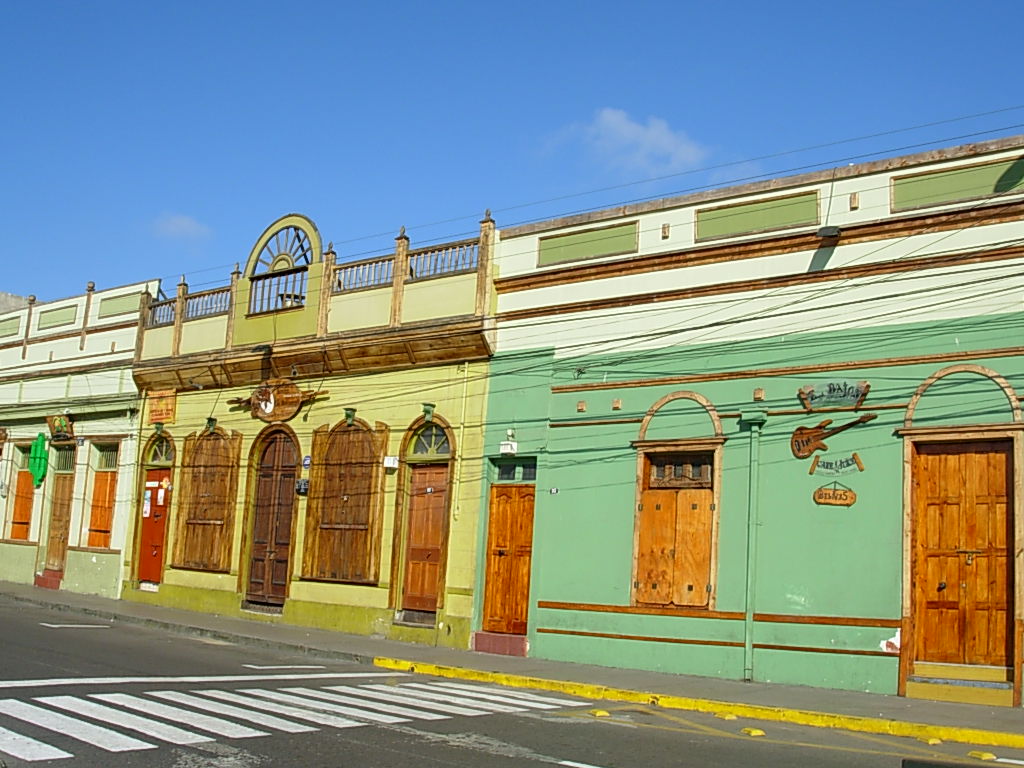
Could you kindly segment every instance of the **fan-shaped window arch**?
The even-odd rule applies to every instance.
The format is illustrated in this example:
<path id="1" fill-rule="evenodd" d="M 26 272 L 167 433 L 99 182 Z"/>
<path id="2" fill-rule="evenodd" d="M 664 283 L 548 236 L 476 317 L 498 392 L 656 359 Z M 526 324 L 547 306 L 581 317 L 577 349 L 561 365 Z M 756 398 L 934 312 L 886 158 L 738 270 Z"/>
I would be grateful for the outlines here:
<path id="1" fill-rule="evenodd" d="M 379 509 L 379 492 L 383 451 L 386 443 L 386 430 L 374 430 L 363 420 L 354 420 L 352 424 L 342 423 L 331 429 L 325 426 L 315 431 L 313 438 L 313 466 L 307 512 L 307 534 L 304 563 L 304 574 L 306 578 L 363 583 L 376 582 L 380 520 Z"/>
<path id="2" fill-rule="evenodd" d="M 158 435 L 150 444 L 146 453 L 145 464 L 153 466 L 168 466 L 173 465 L 175 457 L 174 445 L 170 438 L 165 435 Z"/>
<path id="3" fill-rule="evenodd" d="M 409 445 L 407 457 L 412 460 L 435 461 L 447 461 L 451 454 L 451 446 L 446 430 L 437 423 L 427 423 L 418 429 L 413 435 Z"/>

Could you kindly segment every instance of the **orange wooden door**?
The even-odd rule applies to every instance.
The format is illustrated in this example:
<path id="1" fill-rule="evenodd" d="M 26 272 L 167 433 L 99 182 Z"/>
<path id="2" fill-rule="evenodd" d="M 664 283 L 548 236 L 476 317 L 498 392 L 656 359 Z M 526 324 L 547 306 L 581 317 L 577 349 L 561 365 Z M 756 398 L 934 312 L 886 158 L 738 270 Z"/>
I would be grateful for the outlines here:
<path id="1" fill-rule="evenodd" d="M 402 606 L 404 610 L 436 611 L 438 594 L 447 530 L 448 491 L 447 486 L 449 469 L 447 464 L 439 465 L 413 465 L 411 471 L 411 486 L 409 504 L 409 519 L 406 543 L 406 559 Z"/>
<path id="2" fill-rule="evenodd" d="M 73 495 L 74 473 L 53 473 L 53 493 L 48 535 L 48 541 L 45 566 L 48 570 L 63 571 L 65 564 L 69 532 L 71 507 Z"/>
<path id="3" fill-rule="evenodd" d="M 492 486 L 489 511 L 486 576 L 483 624 L 484 631 L 521 635 L 526 633 L 527 623 L 535 491 L 533 485 L 512 485 L 498 484 Z"/>
<path id="4" fill-rule="evenodd" d="M 914 467 L 915 519 L 915 660 L 999 666 L 1012 664 L 1012 540 L 1011 443 L 1005 441 L 917 446 Z"/>
<path id="5" fill-rule="evenodd" d="M 29 536 L 34 498 L 34 482 L 31 474 L 27 469 L 18 471 L 15 492 L 15 497 L 10 537 L 15 540 L 28 540 Z"/>
<path id="6" fill-rule="evenodd" d="M 104 471 L 94 473 L 93 484 L 93 490 L 90 508 L 90 518 L 87 543 L 89 547 L 109 548 L 112 528 L 116 489 L 117 473 L 113 471 Z"/>
<path id="7" fill-rule="evenodd" d="M 170 506 L 170 479 L 171 473 L 169 469 L 147 469 L 143 494 L 142 516 L 138 562 L 138 580 L 154 583 L 161 583 L 167 518 L 168 510 Z"/>
<path id="8" fill-rule="evenodd" d="M 254 506 L 254 520 L 247 601 L 279 605 L 284 603 L 287 590 L 291 549 L 291 534 L 295 503 L 296 451 L 291 438 L 281 432 L 272 436 L 264 448 L 260 462 Z"/>

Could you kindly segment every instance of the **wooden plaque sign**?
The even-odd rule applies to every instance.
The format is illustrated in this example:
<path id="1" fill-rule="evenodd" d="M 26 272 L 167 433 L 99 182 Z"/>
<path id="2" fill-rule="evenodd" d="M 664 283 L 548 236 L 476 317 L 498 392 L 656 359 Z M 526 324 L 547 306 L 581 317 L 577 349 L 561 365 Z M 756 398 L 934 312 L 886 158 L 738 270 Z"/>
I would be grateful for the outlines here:
<path id="1" fill-rule="evenodd" d="M 175 419 L 176 407 L 176 391 L 172 389 L 168 390 L 156 390 L 148 392 L 149 406 L 149 424 L 164 423 L 173 423 Z"/>
<path id="2" fill-rule="evenodd" d="M 256 417 L 265 422 L 287 421 L 296 415 L 304 400 L 302 391 L 288 379 L 269 379 L 254 390 L 250 400 L 251 413 Z"/>
<path id="3" fill-rule="evenodd" d="M 856 501 L 857 497 L 856 493 L 851 489 L 838 483 L 820 487 L 814 491 L 813 498 L 816 504 L 822 505 L 848 507 L 852 506 Z"/>
<path id="4" fill-rule="evenodd" d="M 52 443 L 65 443 L 74 441 L 74 435 L 73 424 L 69 416 L 65 414 L 46 416 L 48 426 L 50 431 L 50 439 Z"/>
<path id="5" fill-rule="evenodd" d="M 804 386 L 798 390 L 797 395 L 805 409 L 810 412 L 816 409 L 832 407 L 849 407 L 858 408 L 862 405 L 870 390 L 870 383 L 863 381 L 855 382 L 839 380 Z"/>

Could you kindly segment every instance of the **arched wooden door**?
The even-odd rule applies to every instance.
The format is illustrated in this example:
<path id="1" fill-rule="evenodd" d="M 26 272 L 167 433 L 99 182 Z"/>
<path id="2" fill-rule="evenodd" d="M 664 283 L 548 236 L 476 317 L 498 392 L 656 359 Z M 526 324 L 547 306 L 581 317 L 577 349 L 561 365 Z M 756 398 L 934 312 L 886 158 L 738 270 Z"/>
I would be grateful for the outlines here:
<path id="1" fill-rule="evenodd" d="M 405 569 L 401 607 L 404 611 L 429 614 L 437 611 L 447 551 L 449 494 L 449 462 L 451 458 L 451 446 L 446 430 L 438 424 L 428 423 L 414 436 L 406 457 L 410 465 L 410 483 L 405 553 Z M 417 617 L 413 614 L 408 614 L 418 620 L 422 618 L 429 621 L 429 616 Z"/>
<path id="2" fill-rule="evenodd" d="M 165 435 L 155 439 L 147 454 L 142 501 L 142 515 L 140 524 L 137 572 L 139 582 L 161 583 L 167 522 L 170 508 L 172 467 L 174 459 L 173 443 Z"/>
<path id="3" fill-rule="evenodd" d="M 297 450 L 290 435 L 277 431 L 268 438 L 261 451 L 253 508 L 252 546 L 246 599 L 250 602 L 271 605 L 283 605 L 287 592 L 290 564 L 292 528 L 295 506 L 295 483 L 297 472 Z"/>

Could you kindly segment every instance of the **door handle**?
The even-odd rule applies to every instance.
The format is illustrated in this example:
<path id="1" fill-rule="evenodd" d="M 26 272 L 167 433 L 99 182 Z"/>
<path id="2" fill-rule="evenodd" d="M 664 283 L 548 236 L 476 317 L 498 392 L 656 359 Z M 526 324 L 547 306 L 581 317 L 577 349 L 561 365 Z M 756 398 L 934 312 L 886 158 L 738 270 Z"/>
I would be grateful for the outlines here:
<path id="1" fill-rule="evenodd" d="M 947 585 L 945 581 L 943 581 L 938 583 L 937 591 L 941 591 L 945 590 Z"/>

